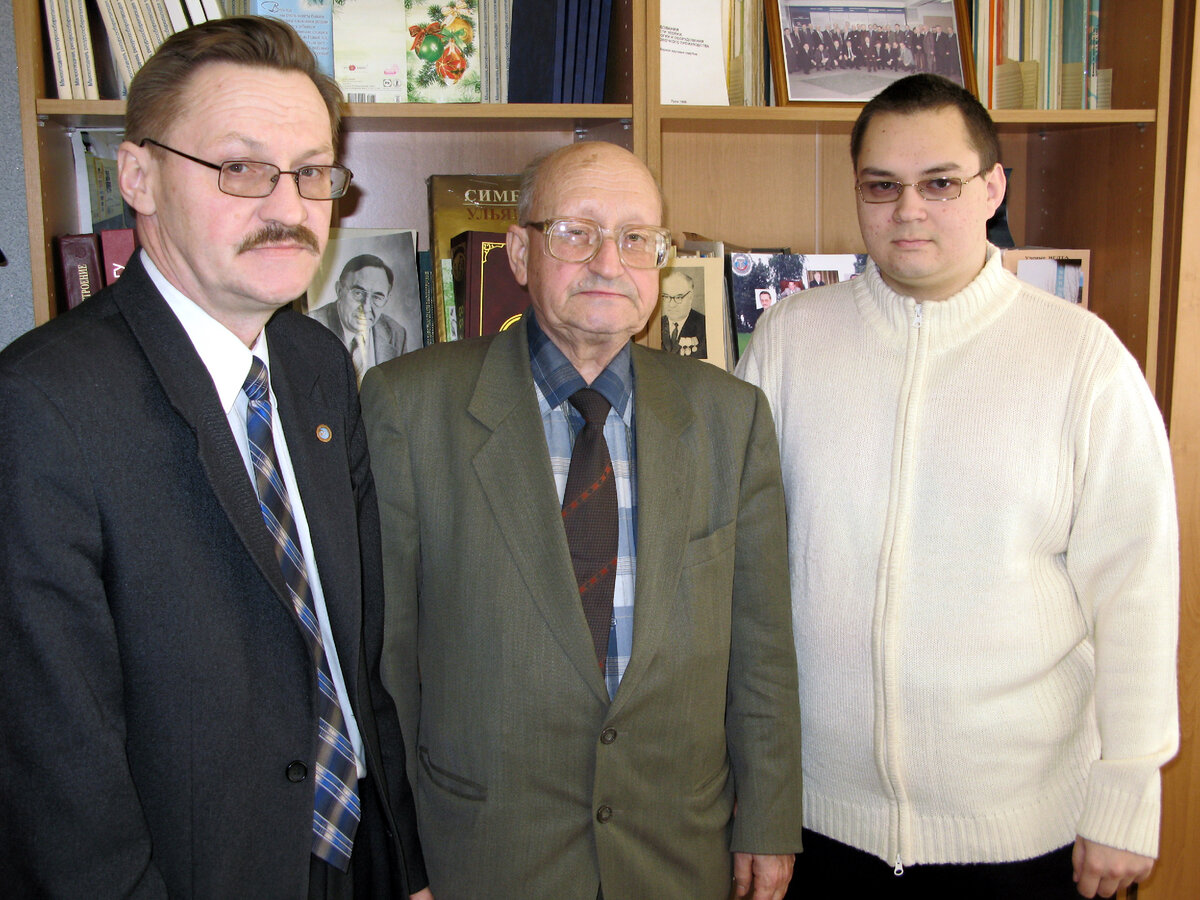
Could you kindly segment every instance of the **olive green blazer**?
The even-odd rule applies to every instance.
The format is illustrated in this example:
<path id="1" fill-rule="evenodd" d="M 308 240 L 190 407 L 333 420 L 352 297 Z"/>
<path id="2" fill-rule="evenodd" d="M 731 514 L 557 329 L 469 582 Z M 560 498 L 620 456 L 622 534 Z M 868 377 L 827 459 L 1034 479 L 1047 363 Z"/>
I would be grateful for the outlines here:
<path id="1" fill-rule="evenodd" d="M 633 649 L 620 689 L 611 703 L 598 667 L 575 583 L 529 362 L 525 323 L 493 337 L 438 345 L 373 368 L 362 385 L 362 403 L 380 501 L 387 599 L 382 676 L 397 702 L 415 787 L 420 831 L 433 893 L 440 900 L 527 898 L 595 900 L 600 885 L 607 900 L 662 898 L 725 900 L 730 892 L 731 850 L 778 854 L 799 850 L 801 827 L 800 733 L 782 489 L 775 432 L 763 393 L 703 362 L 633 346 L 638 516 Z"/>

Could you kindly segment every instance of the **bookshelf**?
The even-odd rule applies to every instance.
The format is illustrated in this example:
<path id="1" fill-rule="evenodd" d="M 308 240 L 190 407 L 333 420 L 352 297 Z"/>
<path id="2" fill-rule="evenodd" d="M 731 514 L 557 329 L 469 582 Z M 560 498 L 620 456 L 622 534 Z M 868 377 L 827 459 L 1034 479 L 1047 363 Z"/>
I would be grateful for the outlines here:
<path id="1" fill-rule="evenodd" d="M 345 121 L 344 155 L 362 191 L 338 210 L 339 224 L 351 226 L 411 225 L 427 238 L 426 176 L 436 172 L 515 171 L 536 153 L 586 137 L 622 143 L 646 160 L 663 185 L 669 226 L 747 245 L 786 246 L 817 252 L 862 252 L 851 192 L 848 139 L 856 105 L 767 108 L 663 107 L 658 96 L 658 4 L 653 0 L 616 0 L 607 104 L 599 105 L 349 105 Z M 1168 180 L 1168 123 L 1187 109 L 1171 108 L 1172 39 L 1177 10 L 1174 0 L 1106 1 L 1102 9 L 1101 65 L 1113 68 L 1113 109 L 1077 111 L 1008 110 L 996 112 L 1005 164 L 1011 166 L 1009 220 L 1019 243 L 1092 249 L 1091 308 L 1110 323 L 1141 363 L 1160 398 L 1171 360 L 1160 358 L 1160 309 L 1180 310 L 1179 338 L 1161 342 L 1165 354 L 1179 349 L 1172 425 L 1186 536 L 1196 529 L 1196 497 L 1183 492 L 1198 482 L 1194 450 L 1197 414 L 1194 350 L 1199 316 L 1194 261 L 1186 258 L 1190 290 L 1178 298 L 1161 288 L 1165 254 L 1173 254 L 1177 236 L 1166 235 L 1167 196 L 1183 195 L 1183 185 Z M 12 0 L 29 221 L 34 321 L 40 324 L 54 314 L 52 236 L 70 230 L 74 204 L 69 129 L 121 124 L 122 102 L 48 100 L 39 0 Z M 1189 787 L 1200 779 L 1195 761 L 1196 703 L 1193 690 L 1184 699 L 1184 756 L 1169 768 L 1162 860 L 1142 894 L 1165 899 L 1194 895 L 1195 855 L 1189 849 L 1200 827 L 1200 814 L 1187 806 Z M 1196 619 L 1197 565 L 1195 546 L 1184 542 L 1184 568 L 1192 619 Z M 1197 681 L 1194 647 L 1184 658 L 1184 687 Z M 1193 77 L 1191 109 L 1198 112 L 1200 90 Z M 1200 195 L 1191 170 L 1188 197 Z M 1200 229 L 1192 214 L 1185 239 Z"/>
<path id="2" fill-rule="evenodd" d="M 851 195 L 847 137 L 858 107 L 854 104 L 777 108 L 663 107 L 658 97 L 658 4 L 652 0 L 619 0 L 615 5 L 608 97 L 617 101 L 600 105 L 499 104 L 460 105 L 348 104 L 342 158 L 355 172 L 359 190 L 336 208 L 337 225 L 365 227 L 404 225 L 427 231 L 425 177 L 436 172 L 514 172 L 536 154 L 582 138 L 622 142 L 645 160 L 664 185 L 668 226 L 748 245 L 790 247 L 818 252 L 862 252 Z M 1092 248 L 1092 308 L 1109 322 L 1142 364 L 1152 386 L 1158 377 L 1160 287 L 1166 184 L 1166 120 L 1169 101 L 1172 0 L 1150 0 L 1141 4 L 1103 4 L 1101 59 L 1114 69 L 1113 110 L 998 110 L 1005 165 L 1012 166 L 1009 209 L 1014 236 L 1022 244 Z M 53 314 L 52 236 L 71 230 L 75 200 L 70 182 L 69 129 L 120 124 L 122 102 L 48 100 L 39 0 L 13 0 L 26 164 L 35 319 L 40 324 Z"/>

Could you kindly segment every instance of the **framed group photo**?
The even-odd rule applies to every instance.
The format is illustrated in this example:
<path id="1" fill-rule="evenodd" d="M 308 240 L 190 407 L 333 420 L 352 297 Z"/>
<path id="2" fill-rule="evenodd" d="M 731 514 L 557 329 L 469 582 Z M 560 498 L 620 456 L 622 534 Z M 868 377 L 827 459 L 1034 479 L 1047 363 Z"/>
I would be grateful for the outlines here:
<path id="1" fill-rule="evenodd" d="M 837 4 L 791 0 L 767 0 L 766 13 L 777 105 L 868 101 L 894 80 L 919 72 L 941 74 L 977 95 L 966 0 L 845 0 Z"/>

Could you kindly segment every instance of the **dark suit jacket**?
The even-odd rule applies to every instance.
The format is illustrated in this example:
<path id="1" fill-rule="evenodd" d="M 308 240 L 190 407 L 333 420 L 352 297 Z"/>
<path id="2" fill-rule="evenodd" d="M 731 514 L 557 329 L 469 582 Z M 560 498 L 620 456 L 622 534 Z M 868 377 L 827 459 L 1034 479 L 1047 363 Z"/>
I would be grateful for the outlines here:
<path id="1" fill-rule="evenodd" d="M 731 850 L 785 854 L 800 848 L 800 737 L 783 500 L 775 432 L 763 393 L 707 364 L 633 346 L 638 500 L 636 595 L 632 656 L 616 697 L 610 704 L 579 599 L 530 369 L 525 323 L 492 337 L 438 344 L 372 369 L 363 380 L 363 408 L 379 486 L 388 609 L 383 672 L 406 728 L 423 846 L 437 900 L 595 899 L 599 882 L 608 900 L 726 900 L 730 892 Z"/>
<path id="2" fill-rule="evenodd" d="M 376 364 L 395 358 L 405 352 L 406 332 L 403 326 L 387 315 L 380 314 L 372 328 L 372 338 L 374 346 Z M 311 316 L 323 324 L 341 338 L 343 334 L 342 324 L 338 315 L 336 300 L 312 311 Z"/>
<path id="3" fill-rule="evenodd" d="M 0 355 L 0 520 L 5 524 L 0 561 L 0 768 L 0 884 L 9 896 L 301 898 L 309 873 L 317 725 L 315 668 L 291 606 L 252 485 L 207 370 L 135 254 L 121 280 L 75 310 L 22 337 Z M 369 780 L 379 791 L 398 863 L 374 872 L 381 892 L 391 871 L 403 871 L 416 889 L 425 884 L 396 713 L 379 680 L 381 609 L 377 506 L 351 366 L 344 348 L 323 327 L 288 309 L 268 323 L 272 383 L 305 507 L 341 665 L 366 747 Z M 317 426 L 329 426 L 331 440 L 317 440 Z"/>
<path id="4" fill-rule="evenodd" d="M 698 338 L 698 343 L 695 352 L 690 355 L 700 359 L 707 359 L 705 316 L 697 310 L 692 309 L 684 321 L 679 331 L 678 338 Z M 673 340 L 671 336 L 671 323 L 664 314 L 661 318 L 661 327 L 662 349 L 675 354 L 680 355 L 680 345 L 679 340 Z"/>

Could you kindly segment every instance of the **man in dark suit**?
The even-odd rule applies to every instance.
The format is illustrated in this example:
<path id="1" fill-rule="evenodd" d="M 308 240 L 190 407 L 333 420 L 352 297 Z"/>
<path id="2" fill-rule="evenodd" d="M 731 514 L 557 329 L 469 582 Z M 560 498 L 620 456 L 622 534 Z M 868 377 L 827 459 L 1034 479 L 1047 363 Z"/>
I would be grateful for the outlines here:
<path id="1" fill-rule="evenodd" d="M 799 735 L 783 507 L 773 425 L 763 395 L 712 366 L 630 343 L 651 318 L 669 245 L 659 192 L 642 161 L 611 143 L 583 142 L 557 150 L 527 174 L 507 246 L 515 278 L 529 288 L 533 309 L 519 325 L 494 336 L 427 347 L 368 371 L 363 383 L 363 409 L 379 484 L 388 611 L 383 676 L 401 711 L 431 887 L 441 900 L 673 898 L 727 900 L 734 875 L 738 895 L 767 900 L 783 896 L 800 827 Z"/>
<path id="2" fill-rule="evenodd" d="M 359 382 L 367 368 L 401 355 L 405 350 L 406 333 L 404 327 L 383 312 L 394 283 L 394 274 L 382 259 L 372 254 L 359 254 L 345 264 L 335 286 L 336 300 L 313 311 L 312 316 L 338 335 L 350 352 Z"/>
<path id="3" fill-rule="evenodd" d="M 662 350 L 682 356 L 692 356 L 702 360 L 707 358 L 705 315 L 694 308 L 695 290 L 693 277 L 682 271 L 674 271 L 663 277 L 659 292 L 662 305 L 661 330 Z"/>
<path id="4" fill-rule="evenodd" d="M 377 505 L 352 369 L 346 351 L 326 329 L 286 307 L 308 287 L 327 240 L 332 202 L 349 186 L 349 171 L 334 163 L 340 92 L 291 28 L 272 19 L 232 18 L 210 22 L 170 37 L 132 81 L 118 163 L 121 194 L 136 212 L 141 250 L 116 284 L 0 353 L 0 423 L 6 446 L 0 466 L 0 516 L 6 530 L 0 557 L 0 702 L 5 722 L 0 738 L 0 881 L 7 896 L 335 898 L 428 894 L 397 717 L 378 677 L 382 602 Z"/>

